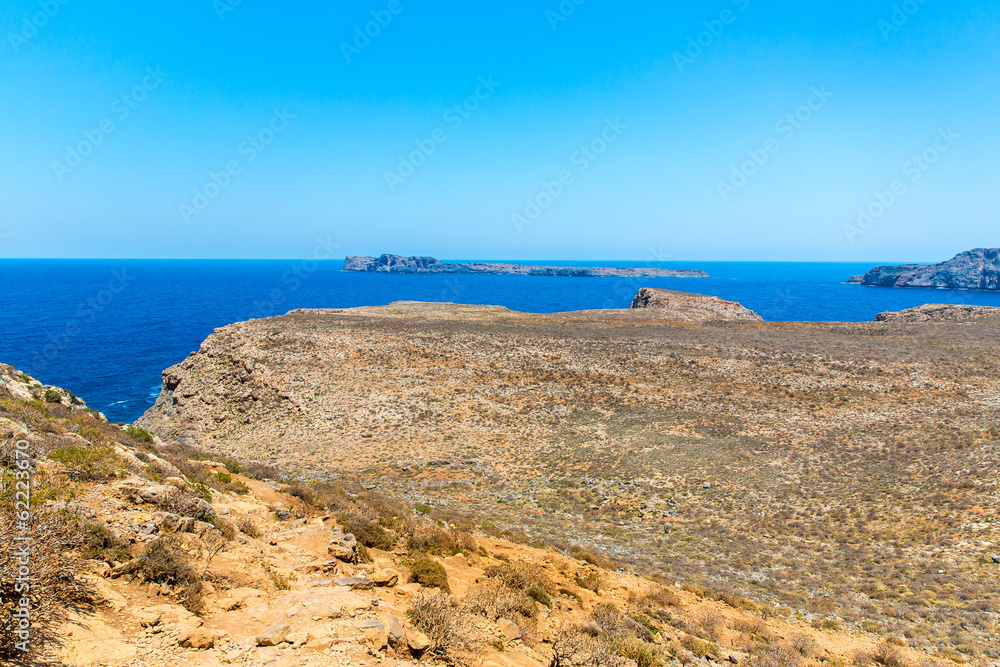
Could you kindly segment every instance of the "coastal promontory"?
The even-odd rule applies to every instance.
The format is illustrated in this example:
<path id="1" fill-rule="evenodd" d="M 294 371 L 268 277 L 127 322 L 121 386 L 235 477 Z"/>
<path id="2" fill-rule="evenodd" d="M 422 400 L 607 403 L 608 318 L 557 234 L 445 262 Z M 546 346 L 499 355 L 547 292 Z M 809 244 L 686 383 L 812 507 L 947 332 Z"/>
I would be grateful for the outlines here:
<path id="1" fill-rule="evenodd" d="M 663 277 L 706 278 L 710 277 L 705 271 L 652 268 L 645 267 L 635 268 L 557 266 L 547 266 L 489 262 L 450 263 L 440 261 L 432 257 L 406 256 L 384 254 L 378 257 L 348 256 L 345 260 L 344 271 L 359 272 L 420 274 L 478 274 L 574 277 Z"/>
<path id="2" fill-rule="evenodd" d="M 764 321 L 760 315 L 736 302 L 728 301 L 716 297 L 664 289 L 641 288 L 631 304 L 631 309 L 655 309 L 661 314 L 685 321 L 737 320 L 750 321 Z"/>
<path id="3" fill-rule="evenodd" d="M 896 266 L 877 266 L 859 278 L 853 276 L 850 281 L 868 286 L 940 288 L 954 289 L 995 290 L 1000 289 L 1000 248 L 985 249 L 981 248 L 961 253 L 950 260 L 938 264 L 926 265 L 909 264 Z"/>

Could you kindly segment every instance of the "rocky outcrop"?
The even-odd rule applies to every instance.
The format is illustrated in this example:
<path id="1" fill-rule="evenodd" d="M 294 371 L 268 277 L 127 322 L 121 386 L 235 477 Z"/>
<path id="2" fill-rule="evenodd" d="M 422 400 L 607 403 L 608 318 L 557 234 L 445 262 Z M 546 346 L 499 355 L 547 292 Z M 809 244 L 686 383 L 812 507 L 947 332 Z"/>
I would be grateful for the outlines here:
<path id="1" fill-rule="evenodd" d="M 702 271 L 647 268 L 581 267 L 541 266 L 486 262 L 456 263 L 442 262 L 432 257 L 407 257 L 386 254 L 377 258 L 373 257 L 349 256 L 345 259 L 344 271 L 355 272 L 402 273 L 425 274 L 455 273 L 468 274 L 500 274 L 565 277 L 691 277 L 708 278 L 708 274 Z"/>
<path id="2" fill-rule="evenodd" d="M 860 281 L 862 285 L 889 287 L 910 287 L 991 290 L 1000 290 L 1000 248 L 970 250 L 940 264 L 924 265 L 879 266 L 868 271 Z"/>
<path id="3" fill-rule="evenodd" d="M 969 305 L 935 304 L 927 304 L 920 306 L 900 311 L 884 312 L 875 317 L 877 322 L 901 322 L 905 323 L 926 322 L 961 321 L 991 319 L 1000 319 L 1000 307 L 993 307 Z"/>
<path id="4" fill-rule="evenodd" d="M 737 320 L 750 321 L 764 321 L 761 316 L 738 303 L 724 300 L 716 297 L 670 290 L 651 288 L 641 288 L 631 304 L 631 309 L 655 309 L 671 315 L 672 318 L 683 321 Z"/>

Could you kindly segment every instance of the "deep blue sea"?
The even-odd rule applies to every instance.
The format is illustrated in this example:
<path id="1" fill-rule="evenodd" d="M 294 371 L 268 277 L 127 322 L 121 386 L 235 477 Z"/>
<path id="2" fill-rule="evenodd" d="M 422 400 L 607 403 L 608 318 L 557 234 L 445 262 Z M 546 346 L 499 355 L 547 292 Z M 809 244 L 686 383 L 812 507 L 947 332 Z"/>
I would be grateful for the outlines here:
<path id="1" fill-rule="evenodd" d="M 343 273 L 341 261 L 319 263 L 298 261 L 1 260 L 0 359 L 46 383 L 67 387 L 113 421 L 133 421 L 155 401 L 163 369 L 186 358 L 215 328 L 246 319 L 281 314 L 298 307 L 333 308 L 386 304 L 396 299 L 502 305 L 515 310 L 540 313 L 599 308 L 627 308 L 639 286 L 661 287 L 708 294 L 740 302 L 770 320 L 871 321 L 881 311 L 902 309 L 925 303 L 966 303 L 1000 306 L 1000 294 L 966 291 L 870 288 L 846 284 L 847 277 L 867 271 L 873 264 L 813 263 L 671 263 L 573 262 L 583 266 L 651 266 L 704 269 L 711 279 L 638 279 L 507 276 L 450 276 Z M 522 262 L 553 265 L 567 262 Z"/>

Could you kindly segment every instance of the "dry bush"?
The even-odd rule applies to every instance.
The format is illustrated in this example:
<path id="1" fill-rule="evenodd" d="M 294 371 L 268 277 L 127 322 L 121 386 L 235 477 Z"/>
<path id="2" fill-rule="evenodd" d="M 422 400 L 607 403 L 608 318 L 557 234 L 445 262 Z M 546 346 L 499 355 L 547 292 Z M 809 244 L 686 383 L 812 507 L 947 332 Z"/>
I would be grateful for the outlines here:
<path id="1" fill-rule="evenodd" d="M 630 664 L 629 659 L 620 655 L 612 644 L 588 633 L 575 626 L 564 626 L 556 634 L 552 647 L 552 656 L 549 667 L 626 667 Z"/>
<path id="2" fill-rule="evenodd" d="M 63 465 L 66 469 L 65 473 L 72 479 L 84 482 L 102 482 L 119 477 L 125 467 L 111 448 L 107 447 L 91 447 L 76 445 L 71 445 L 49 452 L 49 458 Z"/>
<path id="3" fill-rule="evenodd" d="M 615 569 L 616 565 L 614 561 L 608 558 L 584 549 L 579 546 L 573 546 L 570 550 L 571 555 L 575 558 L 591 564 L 599 568 L 607 570 Z"/>
<path id="4" fill-rule="evenodd" d="M 469 643 L 467 627 L 460 608 L 456 601 L 448 594 L 438 593 L 428 598 L 422 594 L 413 599 L 413 605 L 405 614 L 415 627 L 425 634 L 432 643 L 432 651 L 439 654 L 447 654 L 467 648 Z"/>
<path id="5" fill-rule="evenodd" d="M 911 667 L 911 663 L 906 659 L 898 647 L 888 641 L 881 641 L 871 656 L 875 663 L 884 667 Z"/>
<path id="6" fill-rule="evenodd" d="M 262 534 L 262 530 L 258 522 L 252 517 L 248 515 L 237 517 L 236 524 L 240 532 L 254 539 L 259 538 Z"/>
<path id="7" fill-rule="evenodd" d="M 618 637 L 632 637 L 645 642 L 653 641 L 653 634 L 651 630 L 630 617 L 624 614 L 613 603 L 601 603 L 594 606 L 591 612 L 590 618 L 603 633 Z"/>
<path id="8" fill-rule="evenodd" d="M 682 646 L 697 657 L 706 658 L 716 660 L 720 657 L 720 650 L 718 646 L 710 642 L 701 639 L 692 635 L 684 635 L 680 641 Z M 793 667 L 791 664 L 783 667 Z"/>
<path id="9" fill-rule="evenodd" d="M 407 548 L 412 552 L 442 554 L 451 554 L 455 546 L 455 541 L 449 533 L 435 526 L 417 525 L 413 529 L 407 541 Z"/>
<path id="10" fill-rule="evenodd" d="M 510 588 L 517 590 L 524 591 L 536 586 L 546 591 L 554 591 L 554 585 L 542 566 L 521 561 L 513 561 L 486 568 L 485 573 L 487 577 L 498 579 Z"/>
<path id="11" fill-rule="evenodd" d="M 667 608 L 679 607 L 682 603 L 680 598 L 676 594 L 664 587 L 657 587 L 639 596 L 632 595 L 629 602 L 630 607 L 638 611 L 658 613 Z"/>
<path id="12" fill-rule="evenodd" d="M 534 601 L 526 595 L 524 591 L 513 589 L 499 579 L 491 578 L 474 586 L 467 594 L 464 601 L 464 608 L 471 613 L 479 615 L 494 621 L 503 618 L 513 621 L 521 625 L 526 625 L 522 620 L 535 618 L 538 614 L 538 609 Z"/>
<path id="13" fill-rule="evenodd" d="M 93 592 L 81 578 L 81 560 L 66 558 L 65 553 L 79 547 L 81 540 L 74 523 L 63 515 L 50 513 L 35 513 L 31 519 L 31 537 L 28 566 L 30 570 L 28 591 L 17 590 L 20 562 L 20 545 L 9 538 L 20 534 L 17 523 L 4 508 L 0 516 L 0 560 L 0 663 L 13 664 L 26 657 L 15 645 L 24 639 L 15 634 L 20 630 L 14 614 L 19 600 L 25 596 L 30 602 L 31 623 L 29 648 L 34 654 L 43 646 L 58 646 L 64 637 L 56 631 L 70 612 L 81 612 L 91 607 L 94 601 Z"/>
<path id="14" fill-rule="evenodd" d="M 810 636 L 803 634 L 799 634 L 792 637 L 791 647 L 804 657 L 808 658 L 817 655 L 820 651 L 820 647 Z"/>
<path id="15" fill-rule="evenodd" d="M 705 636 L 714 642 L 718 642 L 721 635 L 721 631 L 725 625 L 725 620 L 717 611 L 710 609 L 702 609 L 697 616 L 697 620 L 703 629 Z"/>
<path id="16" fill-rule="evenodd" d="M 604 581 L 603 576 L 598 572 L 588 572 L 584 573 L 575 573 L 574 579 L 577 586 L 591 591 L 596 594 L 599 593 Z"/>
<path id="17" fill-rule="evenodd" d="M 736 631 L 756 638 L 769 639 L 772 635 L 768 627 L 764 621 L 760 619 L 749 617 L 733 619 L 729 624 L 729 627 Z"/>
<path id="18" fill-rule="evenodd" d="M 769 644 L 753 652 L 747 663 L 748 667 L 802 667 L 803 663 L 800 654 L 790 647 L 779 644 Z"/>

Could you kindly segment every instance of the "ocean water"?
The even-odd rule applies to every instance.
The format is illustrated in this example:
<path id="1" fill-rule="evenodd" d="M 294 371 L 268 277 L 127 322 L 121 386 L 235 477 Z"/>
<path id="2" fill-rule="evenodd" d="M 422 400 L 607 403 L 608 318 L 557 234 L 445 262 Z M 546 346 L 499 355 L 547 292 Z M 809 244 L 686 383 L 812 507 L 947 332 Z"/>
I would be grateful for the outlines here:
<path id="1" fill-rule="evenodd" d="M 67 387 L 113 421 L 133 421 L 152 404 L 159 390 L 162 370 L 186 358 L 214 329 L 238 321 L 281 314 L 298 307 L 340 308 L 411 300 L 501 305 L 516 310 L 541 313 L 598 308 L 627 308 L 639 287 L 660 287 L 708 294 L 739 302 L 770 320 L 871 321 L 881 311 L 897 310 L 931 302 L 1000 306 L 1000 294 L 969 291 L 871 288 L 846 284 L 848 276 L 865 272 L 874 264 L 813 263 L 661 263 L 652 267 L 705 269 L 710 279 L 646 278 L 572 278 L 520 276 L 406 275 L 343 273 L 340 260 L 321 263 L 300 261 L 0 260 L 0 362 L 12 365 L 46 383 Z M 574 262 L 583 266 L 652 266 L 647 263 Z M 569 264 L 564 262 L 530 262 L 537 264 Z"/>

